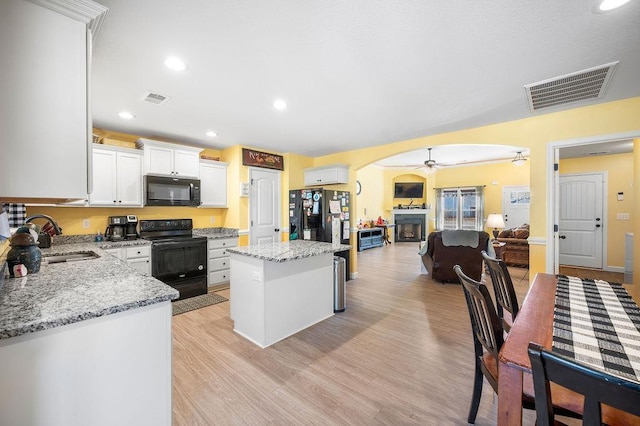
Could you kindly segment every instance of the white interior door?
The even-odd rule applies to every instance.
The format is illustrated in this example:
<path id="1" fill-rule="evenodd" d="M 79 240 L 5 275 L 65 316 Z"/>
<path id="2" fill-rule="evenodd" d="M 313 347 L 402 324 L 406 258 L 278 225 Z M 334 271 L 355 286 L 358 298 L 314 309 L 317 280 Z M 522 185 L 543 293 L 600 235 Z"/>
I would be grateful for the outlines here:
<path id="1" fill-rule="evenodd" d="M 280 172 L 268 169 L 250 168 L 251 197 L 250 200 L 250 245 L 256 245 L 281 241 L 280 223 L 281 209 Z"/>
<path id="2" fill-rule="evenodd" d="M 530 223 L 530 190 L 529 186 L 504 186 L 502 192 L 502 212 L 505 225 L 505 229 L 518 227 L 519 226 Z"/>
<path id="3" fill-rule="evenodd" d="M 579 266 L 593 268 L 602 268 L 603 262 L 603 236 L 605 221 L 603 216 L 604 182 L 604 175 L 600 173 L 592 173 L 588 174 L 581 174 L 561 175 L 559 189 L 559 263 L 564 265 Z"/>

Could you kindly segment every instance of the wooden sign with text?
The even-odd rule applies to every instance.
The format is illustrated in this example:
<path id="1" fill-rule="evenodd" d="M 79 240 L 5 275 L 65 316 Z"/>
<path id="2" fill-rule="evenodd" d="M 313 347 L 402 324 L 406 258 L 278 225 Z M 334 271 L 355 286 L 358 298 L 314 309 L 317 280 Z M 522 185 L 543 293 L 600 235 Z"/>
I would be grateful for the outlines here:
<path id="1" fill-rule="evenodd" d="M 242 151 L 243 165 L 260 167 L 273 169 L 282 171 L 284 166 L 283 161 L 283 157 L 279 155 L 256 151 L 251 149 L 243 148 Z"/>

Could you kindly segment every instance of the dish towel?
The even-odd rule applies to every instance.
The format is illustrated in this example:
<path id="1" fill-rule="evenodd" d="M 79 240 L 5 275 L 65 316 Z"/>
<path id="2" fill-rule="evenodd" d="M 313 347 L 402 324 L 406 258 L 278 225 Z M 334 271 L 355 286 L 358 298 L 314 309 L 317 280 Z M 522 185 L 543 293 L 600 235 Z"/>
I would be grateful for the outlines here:
<path id="1" fill-rule="evenodd" d="M 26 205 L 19 203 L 8 203 L 3 205 L 3 210 L 7 213 L 9 225 L 11 227 L 19 227 L 25 224 L 26 216 Z"/>

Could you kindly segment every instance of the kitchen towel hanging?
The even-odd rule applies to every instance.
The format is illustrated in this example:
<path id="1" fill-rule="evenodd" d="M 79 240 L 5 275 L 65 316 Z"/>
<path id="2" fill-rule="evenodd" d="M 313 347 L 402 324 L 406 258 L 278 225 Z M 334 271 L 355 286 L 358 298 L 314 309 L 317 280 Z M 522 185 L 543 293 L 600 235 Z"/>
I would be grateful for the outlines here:
<path id="1" fill-rule="evenodd" d="M 8 203 L 3 205 L 3 210 L 7 212 L 9 225 L 10 227 L 14 227 L 16 228 L 24 225 L 26 218 L 26 205 L 21 203 Z"/>

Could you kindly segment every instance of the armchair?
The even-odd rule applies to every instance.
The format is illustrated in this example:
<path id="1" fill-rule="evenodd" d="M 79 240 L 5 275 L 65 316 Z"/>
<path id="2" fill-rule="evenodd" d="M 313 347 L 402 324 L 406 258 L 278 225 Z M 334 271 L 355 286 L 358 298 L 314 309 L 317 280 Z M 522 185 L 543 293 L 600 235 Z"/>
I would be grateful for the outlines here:
<path id="1" fill-rule="evenodd" d="M 477 281 L 481 281 L 483 260 L 482 250 L 493 253 L 493 247 L 490 242 L 490 237 L 488 233 L 483 231 L 461 230 L 444 230 L 430 233 L 427 239 L 426 249 L 421 250 L 422 261 L 430 276 L 441 283 L 450 282 L 460 283 L 459 279 L 453 268 L 456 264 L 461 266 L 467 275 Z"/>

